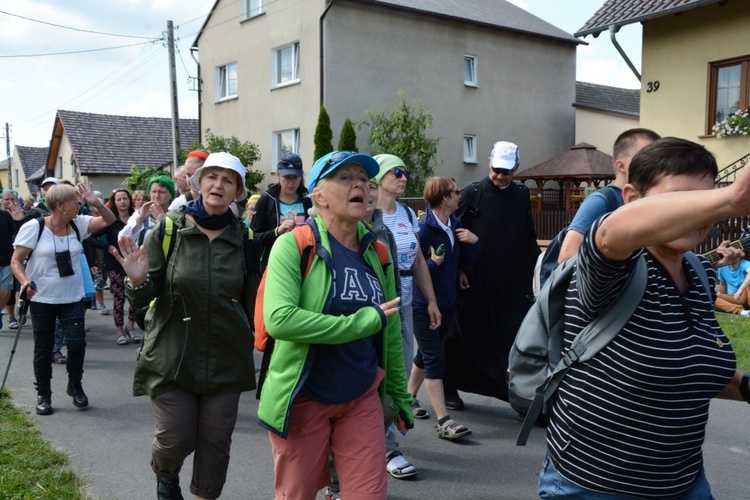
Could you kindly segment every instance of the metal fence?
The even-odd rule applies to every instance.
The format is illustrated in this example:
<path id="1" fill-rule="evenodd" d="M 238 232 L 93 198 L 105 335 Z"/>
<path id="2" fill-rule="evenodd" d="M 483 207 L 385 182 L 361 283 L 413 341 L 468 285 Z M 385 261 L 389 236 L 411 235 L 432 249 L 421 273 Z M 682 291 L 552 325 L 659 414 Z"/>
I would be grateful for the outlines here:
<path id="1" fill-rule="evenodd" d="M 706 239 L 696 249 L 696 253 L 704 253 L 715 248 L 724 240 L 736 241 L 740 239 L 744 230 L 750 229 L 750 215 L 741 217 L 729 219 L 716 223 L 711 229 Z M 554 209 L 550 210 L 532 210 L 532 216 L 538 240 L 543 241 L 552 239 L 562 229 L 570 224 L 576 212 L 564 210 Z M 411 208 L 417 213 L 426 207 L 426 202 L 421 198 L 404 198 L 399 200 Z"/>

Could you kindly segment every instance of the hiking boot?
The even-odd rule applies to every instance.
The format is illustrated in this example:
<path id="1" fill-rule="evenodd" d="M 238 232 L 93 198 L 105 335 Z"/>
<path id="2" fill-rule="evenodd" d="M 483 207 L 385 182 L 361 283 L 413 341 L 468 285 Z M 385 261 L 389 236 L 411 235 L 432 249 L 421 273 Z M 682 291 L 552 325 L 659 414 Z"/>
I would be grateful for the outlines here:
<path id="1" fill-rule="evenodd" d="M 171 479 L 157 476 L 157 500 L 183 500 L 179 483 L 179 477 Z"/>
<path id="2" fill-rule="evenodd" d="M 82 388 L 81 381 L 77 382 L 69 382 L 67 389 L 67 394 L 73 398 L 73 405 L 79 408 L 84 408 L 88 406 L 89 402 L 87 397 Z"/>
<path id="3" fill-rule="evenodd" d="M 38 401 L 35 409 L 37 415 L 48 415 L 52 413 L 51 398 L 51 393 L 49 393 L 44 395 L 40 394 L 38 396 Z"/>

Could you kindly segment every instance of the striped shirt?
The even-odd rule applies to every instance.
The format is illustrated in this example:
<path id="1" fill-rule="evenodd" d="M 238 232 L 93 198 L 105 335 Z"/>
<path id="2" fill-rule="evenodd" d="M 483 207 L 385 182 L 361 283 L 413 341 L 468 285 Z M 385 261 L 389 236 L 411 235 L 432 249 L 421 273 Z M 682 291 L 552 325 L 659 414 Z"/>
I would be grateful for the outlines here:
<path id="1" fill-rule="evenodd" d="M 708 295 L 695 271 L 682 259 L 690 287 L 682 295 L 666 271 L 648 251 L 639 251 L 623 262 L 610 262 L 598 253 L 592 238 L 603 217 L 595 223 L 582 245 L 577 266 L 566 295 L 565 348 L 569 348 L 574 337 L 617 296 L 642 252 L 648 264 L 648 282 L 642 301 L 619 335 L 590 361 L 574 365 L 559 387 L 548 430 L 547 443 L 555 467 L 563 477 L 583 487 L 599 492 L 655 498 L 676 498 L 694 485 L 702 470 L 702 450 L 710 400 L 731 381 L 735 371 L 736 359 L 729 341 L 720 329 L 713 311 L 713 297 Z M 705 260 L 705 265 L 712 288 L 715 283 L 715 273 Z"/>

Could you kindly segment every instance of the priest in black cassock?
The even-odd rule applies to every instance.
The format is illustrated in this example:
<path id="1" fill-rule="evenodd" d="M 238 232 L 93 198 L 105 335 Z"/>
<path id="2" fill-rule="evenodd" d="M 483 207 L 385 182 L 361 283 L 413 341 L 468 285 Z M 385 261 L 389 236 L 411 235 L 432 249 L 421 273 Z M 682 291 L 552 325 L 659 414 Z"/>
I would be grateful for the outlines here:
<path id="1" fill-rule="evenodd" d="M 481 243 L 476 263 L 468 278 L 468 287 L 463 292 L 463 302 L 456 319 L 456 327 L 449 333 L 444 344 L 447 364 L 445 378 L 446 407 L 460 411 L 464 406 L 456 390 L 486 395 L 508 401 L 506 377 L 508 356 L 519 326 L 533 302 L 532 280 L 535 263 L 540 252 L 531 215 L 530 198 L 528 188 L 511 180 L 519 165 L 518 147 L 513 143 L 502 141 L 495 144 L 489 160 L 489 175 L 480 181 L 474 182 L 462 189 L 457 214 L 465 227 L 477 235 Z"/>

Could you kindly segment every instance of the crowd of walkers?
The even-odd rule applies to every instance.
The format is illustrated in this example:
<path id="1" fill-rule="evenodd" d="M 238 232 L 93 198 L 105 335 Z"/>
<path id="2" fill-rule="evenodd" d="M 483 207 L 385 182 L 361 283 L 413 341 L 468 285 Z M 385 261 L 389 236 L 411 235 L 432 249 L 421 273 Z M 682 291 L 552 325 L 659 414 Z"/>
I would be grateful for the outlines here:
<path id="1" fill-rule="evenodd" d="M 262 193 L 250 195 L 245 186 L 246 169 L 238 158 L 223 152 L 192 151 L 173 177 L 153 176 L 143 191 L 114 190 L 105 202 L 92 186 L 70 186 L 50 177 L 42 183 L 42 198 L 35 207 L 21 205 L 16 194 L 3 192 L 0 306 L 13 296 L 12 275 L 31 306 L 38 415 L 52 414 L 52 369 L 58 336 L 67 345 L 68 394 L 77 408 L 89 406 L 82 384 L 86 341 L 85 306 L 109 313 L 95 289 L 109 288 L 113 296 L 114 340 L 120 345 L 142 342 L 132 392 L 150 397 L 155 427 L 150 453 L 159 499 L 182 499 L 179 473 L 186 458 L 194 454 L 190 492 L 197 498 L 219 498 L 225 482 L 241 393 L 257 389 L 259 425 L 268 431 L 274 465 L 276 498 L 311 500 L 325 487 L 330 498 L 386 499 L 388 476 L 405 480 L 419 471 L 400 451 L 398 442 L 419 419 L 435 418 L 435 436 L 448 441 L 466 439 L 473 431 L 453 417 L 465 408 L 459 390 L 507 400 L 507 357 L 520 323 L 533 302 L 533 269 L 539 254 L 527 187 L 512 180 L 520 165 L 519 148 L 503 140 L 493 146 L 485 178 L 461 188 L 449 176 L 430 177 L 424 187 L 425 210 L 420 216 L 400 201 L 411 173 L 398 155 L 334 151 L 314 161 L 305 183 L 303 160 L 296 154 L 283 155 L 276 166 L 277 182 Z M 749 374 L 736 369 L 736 358 L 713 313 L 714 292 L 706 287 L 683 255 L 702 240 L 711 222 L 750 212 L 750 172 L 743 172 L 732 186 L 712 191 L 716 168 L 714 156 L 696 144 L 637 130 L 622 140 L 627 162 L 615 162 L 619 210 L 596 217 L 574 239 L 578 261 L 566 297 L 565 346 L 617 296 L 639 259 L 647 259 L 648 285 L 638 310 L 615 340 L 590 360 L 575 364 L 551 407 L 547 453 L 538 479 L 541 498 L 711 498 L 700 456 L 709 400 L 714 397 L 750 401 Z M 253 334 L 268 331 L 258 381 L 253 358 Z M 423 384 L 430 405 L 427 409 L 415 398 Z M 89 295 L 84 277 L 100 274 Z M 714 285 L 714 270 L 706 260 L 706 272 Z"/>

